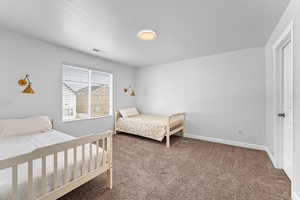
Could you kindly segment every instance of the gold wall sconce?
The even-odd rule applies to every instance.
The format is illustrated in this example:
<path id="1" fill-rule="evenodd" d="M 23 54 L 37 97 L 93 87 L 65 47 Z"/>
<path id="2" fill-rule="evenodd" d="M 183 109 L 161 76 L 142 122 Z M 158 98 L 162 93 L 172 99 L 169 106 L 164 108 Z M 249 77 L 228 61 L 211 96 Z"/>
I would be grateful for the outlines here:
<path id="1" fill-rule="evenodd" d="M 32 84 L 29 78 L 29 75 L 27 74 L 24 79 L 20 79 L 18 82 L 19 85 L 23 87 L 27 87 L 22 91 L 22 93 L 29 94 L 33 94 L 35 93 L 33 89 L 32 88 Z"/>
<path id="2" fill-rule="evenodd" d="M 129 93 L 130 96 L 136 96 L 136 94 L 134 90 L 132 88 L 130 84 L 128 88 L 124 88 L 123 90 L 125 93 Z"/>

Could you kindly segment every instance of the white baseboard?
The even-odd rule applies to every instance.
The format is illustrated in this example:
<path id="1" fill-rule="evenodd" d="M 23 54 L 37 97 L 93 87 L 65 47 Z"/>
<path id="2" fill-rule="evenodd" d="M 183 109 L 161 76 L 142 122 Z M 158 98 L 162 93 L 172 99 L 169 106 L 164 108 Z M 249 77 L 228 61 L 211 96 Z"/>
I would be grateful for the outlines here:
<path id="1" fill-rule="evenodd" d="M 293 200 L 300 200 L 299 196 L 295 193 L 294 192 L 292 199 Z"/>
<path id="2" fill-rule="evenodd" d="M 278 168 L 274 157 L 269 149 L 266 147 L 265 150 L 267 153 L 269 157 L 269 158 L 271 161 L 273 165 L 273 167 Z"/>
<path id="3" fill-rule="evenodd" d="M 202 140 L 212 142 L 224 144 L 235 146 L 247 148 L 252 149 L 266 151 L 266 147 L 262 145 L 253 144 L 236 141 L 223 139 L 222 139 L 210 137 L 197 135 L 191 134 L 184 134 L 185 137 L 190 138 Z"/>

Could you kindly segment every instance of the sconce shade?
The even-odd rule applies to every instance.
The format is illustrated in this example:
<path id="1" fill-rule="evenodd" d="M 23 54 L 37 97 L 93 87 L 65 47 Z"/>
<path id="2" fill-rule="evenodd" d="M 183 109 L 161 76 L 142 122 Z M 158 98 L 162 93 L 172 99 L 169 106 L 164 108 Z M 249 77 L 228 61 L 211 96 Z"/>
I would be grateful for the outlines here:
<path id="1" fill-rule="evenodd" d="M 31 84 L 27 84 L 29 85 L 23 90 L 23 93 L 28 94 L 34 94 L 35 93 L 33 89 L 32 88 Z"/>
<path id="2" fill-rule="evenodd" d="M 124 88 L 123 90 L 124 92 L 129 94 L 131 96 L 136 96 L 136 94 L 134 90 L 132 88 L 130 84 L 128 88 Z"/>
<path id="3" fill-rule="evenodd" d="M 29 94 L 33 94 L 35 93 L 33 89 L 32 88 L 32 84 L 29 78 L 29 74 L 27 74 L 24 79 L 20 79 L 18 82 L 19 85 L 23 87 L 25 87 L 25 88 L 22 92 L 22 93 Z"/>
<path id="4" fill-rule="evenodd" d="M 133 90 L 130 94 L 130 96 L 136 96 L 135 92 Z"/>

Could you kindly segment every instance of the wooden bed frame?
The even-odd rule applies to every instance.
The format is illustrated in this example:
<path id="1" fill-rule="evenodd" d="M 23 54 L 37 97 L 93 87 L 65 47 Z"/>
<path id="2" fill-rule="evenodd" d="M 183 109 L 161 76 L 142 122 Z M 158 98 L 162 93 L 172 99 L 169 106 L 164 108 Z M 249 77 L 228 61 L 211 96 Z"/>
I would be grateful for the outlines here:
<path id="1" fill-rule="evenodd" d="M 168 119 L 167 118 L 168 123 L 166 125 L 166 147 L 169 148 L 170 146 L 170 136 L 179 132 L 182 132 L 182 136 L 184 136 L 185 130 L 185 124 L 186 118 L 185 113 L 176 113 L 178 114 L 171 115 L 167 117 Z M 174 129 L 171 129 L 171 124 L 172 120 L 177 119 L 175 118 L 181 117 L 183 120 L 182 124 L 181 124 Z M 118 131 L 122 132 L 122 130 L 118 130 L 117 127 L 117 122 L 121 116 L 120 112 L 118 111 L 116 111 L 115 114 L 115 134 Z"/>
<path id="2" fill-rule="evenodd" d="M 81 137 L 65 142 L 47 146 L 37 149 L 32 152 L 3 160 L 0 160 L 0 170 L 10 168 L 12 168 L 12 200 L 16 200 L 18 187 L 18 165 L 25 163 L 29 164 L 28 165 L 27 199 L 26 196 L 22 199 L 33 200 L 33 161 L 37 159 L 41 159 L 42 165 L 42 181 L 43 195 L 37 198 L 39 200 L 53 200 L 59 198 L 85 183 L 93 179 L 99 175 L 105 173 L 107 174 L 107 187 L 112 189 L 112 131 L 107 131 L 102 133 Z M 46 174 L 46 156 L 48 156 L 53 154 L 54 178 L 54 188 L 51 192 L 46 192 L 47 175 Z M 58 187 L 58 158 L 57 154 L 60 152 L 64 152 L 64 180 L 62 185 Z M 82 157 L 81 172 L 79 175 L 76 167 L 77 165 L 77 148 L 82 146 Z M 72 169 L 68 166 L 68 149 L 74 149 L 74 161 Z M 91 149 L 92 145 L 96 145 L 97 149 L 95 161 L 96 165 L 91 163 L 93 158 Z M 89 160 L 88 164 L 85 160 L 85 145 L 90 145 Z M 73 176 L 78 175 L 76 178 L 69 181 L 67 176 L 68 170 L 72 170 Z M 103 152 L 101 158 L 99 151 L 99 147 L 103 148 L 107 152 Z M 87 170 L 85 169 L 87 164 Z"/>
<path id="3" fill-rule="evenodd" d="M 182 131 L 182 136 L 184 136 L 185 130 L 185 117 L 186 119 L 185 113 L 179 113 L 169 116 L 168 117 L 167 129 L 166 138 L 166 145 L 169 149 L 170 145 L 170 136 L 181 131 Z M 183 117 L 183 123 L 179 126 L 172 130 L 171 129 L 170 125 L 172 120 L 177 118 L 179 117 Z"/>

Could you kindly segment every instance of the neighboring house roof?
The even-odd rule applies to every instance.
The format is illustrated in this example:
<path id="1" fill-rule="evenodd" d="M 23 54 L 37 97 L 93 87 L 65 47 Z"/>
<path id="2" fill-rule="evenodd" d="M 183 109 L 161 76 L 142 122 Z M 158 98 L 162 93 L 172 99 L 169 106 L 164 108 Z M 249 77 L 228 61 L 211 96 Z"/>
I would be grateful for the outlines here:
<path id="1" fill-rule="evenodd" d="M 92 86 L 91 89 L 92 92 L 100 88 L 107 87 L 107 85 L 103 85 L 105 84 L 97 86 Z M 82 92 L 87 92 L 88 91 L 88 87 L 84 87 L 86 88 L 83 88 L 77 91 L 77 93 Z"/>
<path id="2" fill-rule="evenodd" d="M 88 87 L 85 87 L 80 89 L 76 91 L 75 87 L 74 90 L 71 85 L 68 85 L 68 84 L 64 82 L 63 85 L 68 89 L 75 94 L 83 92 L 87 92 L 88 91 Z M 92 92 L 100 88 L 106 87 L 109 85 L 103 84 L 96 86 L 92 86 L 91 89 Z"/>
<path id="3" fill-rule="evenodd" d="M 62 84 L 73 93 L 75 94 L 76 93 L 68 84 L 64 83 Z"/>

